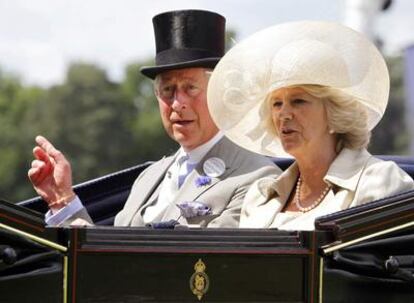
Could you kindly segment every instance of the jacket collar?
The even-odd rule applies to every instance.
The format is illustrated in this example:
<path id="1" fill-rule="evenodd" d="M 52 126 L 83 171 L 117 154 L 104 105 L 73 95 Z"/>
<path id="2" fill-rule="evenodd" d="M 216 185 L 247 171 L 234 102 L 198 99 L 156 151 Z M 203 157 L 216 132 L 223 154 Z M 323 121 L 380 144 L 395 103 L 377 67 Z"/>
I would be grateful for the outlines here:
<path id="1" fill-rule="evenodd" d="M 373 156 L 364 149 L 352 150 L 344 147 L 331 164 L 326 175 L 325 175 L 324 180 L 329 183 L 338 187 L 346 189 L 350 191 L 355 191 L 359 182 L 362 173 L 368 161 Z M 258 188 L 263 196 L 269 198 L 273 195 L 277 195 L 281 201 L 286 201 L 295 185 L 299 173 L 297 163 L 295 162 L 279 176 L 275 179 L 265 178 L 258 182 Z"/>
<path id="2" fill-rule="evenodd" d="M 366 149 L 352 150 L 344 147 L 332 163 L 327 173 L 324 178 L 325 181 L 342 188 L 346 189 L 350 191 L 355 191 L 358 185 L 362 173 L 369 160 L 372 156 Z"/>

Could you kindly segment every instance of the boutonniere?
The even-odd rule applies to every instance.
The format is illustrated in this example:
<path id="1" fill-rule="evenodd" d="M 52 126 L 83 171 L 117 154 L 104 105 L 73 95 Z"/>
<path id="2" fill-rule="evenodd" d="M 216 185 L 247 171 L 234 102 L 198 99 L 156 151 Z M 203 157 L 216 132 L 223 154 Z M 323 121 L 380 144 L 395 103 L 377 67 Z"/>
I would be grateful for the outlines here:
<path id="1" fill-rule="evenodd" d="M 212 177 L 206 176 L 200 176 L 198 177 L 197 177 L 195 181 L 196 187 L 200 187 L 205 186 L 210 184 L 212 179 L 210 178 Z"/>
<path id="2" fill-rule="evenodd" d="M 202 175 L 198 177 L 195 181 L 196 187 L 200 187 L 208 185 L 212 182 L 212 178 L 217 178 L 221 176 L 225 172 L 226 168 L 225 162 L 221 159 L 216 157 L 214 157 L 207 159 L 203 164 L 203 170 L 205 175 Z"/>
<path id="3" fill-rule="evenodd" d="M 185 201 L 187 202 L 182 202 L 177 204 L 180 210 L 182 216 L 186 218 L 192 218 L 197 216 L 201 216 L 210 215 L 212 212 L 210 207 L 204 203 L 203 202 L 195 201 Z"/>

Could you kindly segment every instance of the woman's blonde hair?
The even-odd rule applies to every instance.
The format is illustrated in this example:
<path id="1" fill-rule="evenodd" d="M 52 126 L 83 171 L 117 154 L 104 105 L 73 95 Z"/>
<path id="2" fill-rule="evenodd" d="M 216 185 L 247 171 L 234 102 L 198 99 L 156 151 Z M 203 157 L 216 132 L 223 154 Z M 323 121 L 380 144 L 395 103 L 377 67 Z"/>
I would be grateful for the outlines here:
<path id="1" fill-rule="evenodd" d="M 368 127 L 368 115 L 365 108 L 356 100 L 352 97 L 330 87 L 315 85 L 296 85 L 291 87 L 293 87 L 302 89 L 311 95 L 319 99 L 324 103 L 327 114 L 329 130 L 333 131 L 337 139 L 337 144 L 336 151 L 338 152 L 344 147 L 351 149 L 355 149 L 366 148 L 370 140 L 371 133 Z M 274 130 L 274 126 L 270 116 L 270 122 Z M 275 135 L 277 136 L 277 132 L 274 131 Z"/>

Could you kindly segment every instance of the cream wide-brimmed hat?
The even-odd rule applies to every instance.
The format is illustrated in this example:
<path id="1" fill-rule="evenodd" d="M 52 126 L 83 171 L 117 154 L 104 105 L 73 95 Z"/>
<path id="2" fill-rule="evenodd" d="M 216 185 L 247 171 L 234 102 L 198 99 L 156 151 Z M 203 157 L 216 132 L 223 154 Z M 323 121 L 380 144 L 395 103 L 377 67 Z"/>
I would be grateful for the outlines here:
<path id="1" fill-rule="evenodd" d="M 353 97 L 367 110 L 368 126 L 370 130 L 379 122 L 383 115 L 388 101 L 390 81 L 387 66 L 382 56 L 373 43 L 360 33 L 338 23 L 319 21 L 301 21 L 277 25 L 255 33 L 235 46 L 221 59 L 211 76 L 208 88 L 208 107 L 214 121 L 230 140 L 247 149 L 267 156 L 286 156 L 279 139 L 268 123 L 271 109 L 264 102 L 269 93 L 279 88 L 297 85 L 315 85 L 328 86 Z"/>

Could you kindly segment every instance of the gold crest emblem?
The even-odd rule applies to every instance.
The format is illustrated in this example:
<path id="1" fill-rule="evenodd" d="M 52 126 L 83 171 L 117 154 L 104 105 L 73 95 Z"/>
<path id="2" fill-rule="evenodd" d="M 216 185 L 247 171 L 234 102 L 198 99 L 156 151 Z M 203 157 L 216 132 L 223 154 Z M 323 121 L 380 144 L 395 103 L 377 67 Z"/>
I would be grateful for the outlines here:
<path id="1" fill-rule="evenodd" d="M 210 285 L 209 279 L 206 273 L 205 272 L 206 266 L 203 261 L 200 259 L 195 263 L 194 268 L 195 272 L 193 274 L 190 279 L 190 288 L 193 294 L 197 296 L 198 300 L 201 300 L 204 294 L 206 294 L 209 288 L 209 283 Z"/>

